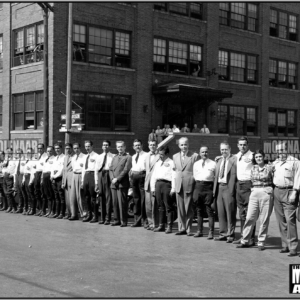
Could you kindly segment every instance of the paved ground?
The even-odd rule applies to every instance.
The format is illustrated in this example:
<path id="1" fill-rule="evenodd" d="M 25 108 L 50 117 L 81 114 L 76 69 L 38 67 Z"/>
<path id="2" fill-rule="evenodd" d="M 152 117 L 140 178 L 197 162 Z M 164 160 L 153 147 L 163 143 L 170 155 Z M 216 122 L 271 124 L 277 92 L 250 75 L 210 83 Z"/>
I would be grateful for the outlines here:
<path id="1" fill-rule="evenodd" d="M 156 233 L 139 228 L 124 228 L 85 223 L 10 214 L 0 212 L 0 236 L 1 242 L 0 267 L 0 297 L 148 297 L 261 297 L 288 297 L 288 268 L 290 263 L 300 263 L 300 257 L 289 258 L 286 254 L 279 254 L 280 242 L 274 212 L 271 218 L 267 250 L 259 252 L 256 247 L 248 249 L 236 249 L 234 245 L 223 242 L 209 241 L 205 238 L 197 238 Z M 205 228 L 207 234 L 207 222 Z"/>

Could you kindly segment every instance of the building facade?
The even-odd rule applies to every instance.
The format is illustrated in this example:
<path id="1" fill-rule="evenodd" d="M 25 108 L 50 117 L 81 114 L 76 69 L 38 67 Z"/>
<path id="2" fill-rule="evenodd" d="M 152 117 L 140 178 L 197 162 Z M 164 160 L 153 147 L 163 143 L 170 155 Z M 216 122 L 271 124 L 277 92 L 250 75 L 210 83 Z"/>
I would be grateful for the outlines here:
<path id="1" fill-rule="evenodd" d="M 247 135 L 254 147 L 260 147 L 265 140 L 277 137 L 281 139 L 298 139 L 300 122 L 299 113 L 299 65 L 300 49 L 299 25 L 300 3 L 209 3 L 203 2 L 175 3 L 140 3 L 136 2 L 118 3 L 99 2 L 95 3 L 73 3 L 73 14 L 72 110 L 80 115 L 80 120 L 73 119 L 83 125 L 81 132 L 75 129 L 70 138 L 73 142 L 91 139 L 100 151 L 102 139 L 108 139 L 114 142 L 123 138 L 130 146 L 134 138 L 141 138 L 145 143 L 152 129 L 165 124 L 176 125 L 181 128 L 186 122 L 191 129 L 195 123 L 201 128 L 205 122 L 215 138 L 207 143 L 219 142 L 221 138 L 235 143 L 238 136 Z M 0 139 L 36 138 L 42 140 L 43 134 L 43 43 L 44 35 L 42 10 L 37 3 L 2 3 L 0 7 L 0 105 Z M 66 111 L 68 3 L 53 3 L 54 12 L 49 14 L 48 20 L 49 62 L 49 144 L 64 140 L 64 133 L 60 131 L 63 123 L 62 116 Z"/>

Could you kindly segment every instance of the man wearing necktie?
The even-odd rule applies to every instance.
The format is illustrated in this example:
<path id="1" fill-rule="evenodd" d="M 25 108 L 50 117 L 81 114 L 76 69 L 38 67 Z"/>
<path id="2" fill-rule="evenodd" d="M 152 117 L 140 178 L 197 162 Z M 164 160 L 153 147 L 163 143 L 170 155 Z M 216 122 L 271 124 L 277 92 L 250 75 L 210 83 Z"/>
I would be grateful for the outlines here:
<path id="1" fill-rule="evenodd" d="M 125 152 L 126 146 L 124 141 L 116 141 L 116 147 L 119 155 L 114 156 L 112 160 L 111 165 L 109 169 L 109 173 L 111 182 L 111 190 L 113 202 L 114 212 L 114 223 L 111 224 L 111 226 L 115 226 L 126 227 L 127 223 L 128 204 L 127 199 L 128 191 L 130 186 L 129 177 L 129 172 L 132 166 L 132 157 Z"/>
<path id="2" fill-rule="evenodd" d="M 148 145 L 150 152 L 148 152 L 148 156 L 146 158 L 146 173 L 144 191 L 145 189 L 145 199 L 146 213 L 149 225 L 148 231 L 149 230 L 154 230 L 159 224 L 159 219 L 158 221 L 159 214 L 158 207 L 158 203 L 156 200 L 154 195 L 151 190 L 151 179 L 154 169 L 154 167 L 156 163 L 160 158 L 158 154 L 156 152 L 157 145 L 157 141 L 153 140 L 152 141 L 148 141 Z"/>
<path id="3" fill-rule="evenodd" d="M 99 195 L 101 212 L 101 219 L 98 224 L 102 224 L 109 225 L 111 220 L 112 208 L 112 202 L 111 191 L 110 187 L 111 183 L 109 175 L 109 168 L 111 164 L 112 160 L 115 155 L 110 152 L 110 147 L 111 143 L 107 140 L 103 140 L 102 147 L 103 153 L 98 156 L 95 167 L 95 192 Z M 97 207 L 98 210 L 98 204 Z"/>
<path id="4" fill-rule="evenodd" d="M 146 171 L 146 162 L 147 152 L 143 152 L 143 146 L 141 140 L 135 139 L 133 143 L 133 149 L 137 152 L 132 158 L 132 168 L 130 173 L 132 180 L 133 197 L 135 205 L 134 206 L 134 224 L 131 225 L 131 227 L 137 227 L 141 226 L 142 220 L 145 229 L 147 229 L 149 225 L 146 212 L 145 199 L 145 190 L 144 190 Z"/>
<path id="5" fill-rule="evenodd" d="M 84 222 L 98 223 L 98 207 L 96 203 L 95 180 L 94 176 L 95 170 L 96 161 L 99 155 L 93 151 L 93 141 L 85 141 L 85 147 L 87 154 L 85 158 L 82 176 L 82 185 L 84 193 L 86 207 L 87 209 L 87 214 L 83 221 Z M 94 217 L 92 212 L 92 211 L 94 212 Z"/>
<path id="6" fill-rule="evenodd" d="M 219 221 L 219 237 L 214 238 L 215 241 L 225 241 L 228 243 L 232 243 L 234 239 L 235 235 L 236 215 L 236 201 L 235 197 L 236 189 L 236 168 L 236 157 L 231 155 L 231 148 L 227 142 L 220 143 L 220 148 L 222 159 L 219 159 L 217 163 L 215 175 L 213 191 L 213 195 L 217 200 L 217 206 Z"/>
<path id="7" fill-rule="evenodd" d="M 73 144 L 74 155 L 72 158 L 72 166 L 73 172 L 71 188 L 70 207 L 71 213 L 71 217 L 68 219 L 71 221 L 78 220 L 78 211 L 79 209 L 80 216 L 83 217 L 84 215 L 84 207 L 83 203 L 84 197 L 83 189 L 81 188 L 82 182 L 82 173 L 84 166 L 86 154 L 81 153 L 81 146 L 78 142 Z"/>
<path id="8" fill-rule="evenodd" d="M 65 193 L 66 212 L 67 213 L 63 212 L 65 215 L 64 219 L 69 219 L 71 216 L 70 198 L 71 198 L 72 179 L 73 175 L 72 160 L 73 154 L 74 156 L 73 149 L 73 145 L 70 143 L 66 143 L 65 146 L 65 154 L 63 166 L 62 183 L 62 189 L 64 189 Z"/>
<path id="9" fill-rule="evenodd" d="M 33 165 L 33 170 L 32 170 L 34 178 L 34 183 L 33 181 L 34 188 L 34 192 L 35 194 L 33 206 L 38 208 L 40 210 L 34 215 L 39 216 L 44 216 L 46 213 L 46 208 L 45 206 L 43 211 L 43 204 L 46 200 L 45 197 L 46 197 L 44 192 L 43 187 L 41 184 L 41 178 L 43 170 L 44 165 L 47 158 L 48 157 L 46 151 L 45 153 L 45 148 L 44 144 L 40 143 L 37 146 L 38 155 L 37 159 Z"/>
<path id="10" fill-rule="evenodd" d="M 191 230 L 194 213 L 193 208 L 192 197 L 195 185 L 195 181 L 193 175 L 193 166 L 195 162 L 199 159 L 199 155 L 190 151 L 189 150 L 189 141 L 187 137 L 183 137 L 178 140 L 178 145 L 181 151 L 174 155 L 173 159 L 175 166 L 175 183 L 176 195 L 178 214 L 178 227 L 179 231 L 175 235 L 186 235 L 191 236 L 195 235 L 190 232 Z"/>

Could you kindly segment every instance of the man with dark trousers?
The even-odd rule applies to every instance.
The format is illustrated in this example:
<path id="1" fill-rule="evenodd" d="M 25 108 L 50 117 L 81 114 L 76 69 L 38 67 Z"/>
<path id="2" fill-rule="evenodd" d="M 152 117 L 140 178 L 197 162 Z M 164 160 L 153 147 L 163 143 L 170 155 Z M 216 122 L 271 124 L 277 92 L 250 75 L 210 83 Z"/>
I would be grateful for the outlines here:
<path id="1" fill-rule="evenodd" d="M 197 232 L 194 237 L 203 237 L 203 222 L 205 211 L 207 212 L 209 223 L 209 230 L 208 239 L 213 239 L 214 231 L 214 211 L 211 206 L 213 203 L 213 186 L 215 177 L 216 163 L 208 158 L 208 150 L 209 150 L 207 146 L 202 146 L 200 149 L 200 158 L 202 158 L 195 163 L 193 169 L 193 173 L 196 183 L 193 195 L 193 199 L 196 204 L 197 215 L 198 221 L 198 227 Z"/>
<path id="2" fill-rule="evenodd" d="M 8 209 L 5 211 L 8 213 L 15 213 L 16 211 L 16 205 L 14 197 L 14 174 L 16 170 L 17 164 L 15 158 L 14 160 L 13 149 L 9 147 L 6 151 L 7 155 L 7 159 L 4 166 L 5 166 L 3 185 L 4 192 L 7 198 L 8 202 Z"/>
<path id="3" fill-rule="evenodd" d="M 45 215 L 43 212 L 40 216 L 49 217 L 53 215 L 54 211 L 54 205 L 55 201 L 54 198 L 55 198 L 51 180 L 50 175 L 51 177 L 51 170 L 52 170 L 55 157 L 53 155 L 53 146 L 48 146 L 46 151 L 47 155 L 47 157 L 43 165 L 43 169 L 41 177 L 41 185 L 44 192 L 44 200 L 42 210 L 44 212 L 46 212 L 47 201 L 48 203 L 48 211 Z"/>
<path id="4" fill-rule="evenodd" d="M 38 155 L 37 155 L 35 163 L 33 166 L 34 182 L 33 181 L 35 197 L 34 199 L 35 203 L 33 204 L 36 208 L 37 206 L 39 210 L 35 215 L 36 216 L 44 216 L 46 213 L 46 209 L 45 205 L 43 208 L 43 203 L 46 203 L 45 194 L 43 190 L 43 188 L 41 184 L 41 178 L 45 162 L 48 156 L 46 152 L 45 153 L 45 148 L 44 144 L 40 143 L 37 146 Z"/>
<path id="5" fill-rule="evenodd" d="M 110 152 L 110 148 L 111 142 L 105 139 L 102 143 L 102 147 L 103 153 L 99 155 L 96 161 L 95 170 L 95 192 L 99 195 L 100 201 L 101 215 L 101 219 L 99 222 L 99 224 L 109 225 L 111 220 L 112 206 L 112 202 L 111 191 L 110 187 L 111 185 L 109 173 L 109 169 L 113 158 L 115 155 Z"/>
<path id="6" fill-rule="evenodd" d="M 143 146 L 141 140 L 135 139 L 133 143 L 133 148 L 136 153 L 132 157 L 132 168 L 130 172 L 130 175 L 132 179 L 132 185 L 134 204 L 134 218 L 135 222 L 130 227 L 137 227 L 141 226 L 141 222 L 143 221 L 144 228 L 148 229 L 148 221 L 146 213 L 145 198 L 145 190 L 144 190 L 146 171 L 146 164 L 147 152 L 143 152 Z"/>
<path id="7" fill-rule="evenodd" d="M 180 235 L 195 236 L 191 233 L 191 229 L 194 215 L 192 199 L 195 183 L 193 176 L 193 166 L 195 162 L 199 159 L 199 155 L 190 151 L 189 150 L 189 141 L 187 137 L 181 137 L 178 142 L 178 145 L 181 151 L 173 156 L 173 161 L 175 165 L 175 184 L 177 204 L 178 216 L 178 227 L 179 231 L 175 235 Z"/>
<path id="8" fill-rule="evenodd" d="M 220 143 L 220 149 L 222 157 L 217 163 L 213 191 L 213 195 L 217 200 L 217 206 L 219 221 L 219 237 L 214 238 L 215 241 L 225 241 L 228 243 L 232 243 L 234 239 L 235 235 L 236 215 L 236 198 L 235 200 L 236 192 L 236 182 L 237 176 L 236 157 L 231 155 L 231 148 L 227 142 Z"/>
<path id="9" fill-rule="evenodd" d="M 87 213 L 86 217 L 81 221 L 85 222 L 98 223 L 98 206 L 96 203 L 95 180 L 94 176 L 96 161 L 98 157 L 97 153 L 93 151 L 93 142 L 89 140 L 84 143 L 87 154 L 84 160 L 84 165 L 82 171 L 82 185 L 84 193 L 86 207 L 87 209 Z M 94 217 L 92 212 L 92 211 L 94 212 Z"/>
<path id="10" fill-rule="evenodd" d="M 145 200 L 146 212 L 149 225 L 148 230 L 154 230 L 159 224 L 159 219 L 158 221 L 159 214 L 158 207 L 158 203 L 155 198 L 155 194 L 151 192 L 151 179 L 156 162 L 160 159 L 160 157 L 156 152 L 157 145 L 157 141 L 148 141 L 148 145 L 150 152 L 148 152 L 148 154 L 146 158 L 146 168 L 145 187 L 144 185 L 145 193 Z"/>
<path id="11" fill-rule="evenodd" d="M 56 211 L 52 218 L 63 219 L 65 215 L 66 206 L 65 201 L 65 194 L 64 190 L 62 186 L 62 179 L 64 163 L 65 156 L 62 152 L 62 145 L 57 143 L 54 145 L 54 149 L 56 153 L 56 156 L 54 160 L 53 167 L 51 171 L 51 178 L 56 204 Z"/>
<path id="12" fill-rule="evenodd" d="M 71 207 L 70 203 L 71 193 L 72 181 L 73 173 L 72 162 L 72 158 L 74 154 L 73 151 L 73 145 L 70 143 L 66 143 L 65 146 L 65 154 L 63 166 L 62 183 L 62 189 L 64 189 L 65 193 L 66 214 L 64 218 L 65 219 L 69 219 L 71 216 Z M 65 213 L 64 210 L 63 213 Z"/>
<path id="13" fill-rule="evenodd" d="M 109 172 L 111 183 L 111 188 L 114 210 L 114 222 L 110 225 L 115 226 L 121 225 L 121 227 L 127 227 L 127 214 L 128 204 L 127 200 L 128 190 L 130 186 L 128 173 L 131 169 L 132 165 L 132 158 L 129 154 L 125 153 L 126 146 L 124 141 L 117 141 L 116 146 L 118 153 L 113 159 L 110 167 Z"/>

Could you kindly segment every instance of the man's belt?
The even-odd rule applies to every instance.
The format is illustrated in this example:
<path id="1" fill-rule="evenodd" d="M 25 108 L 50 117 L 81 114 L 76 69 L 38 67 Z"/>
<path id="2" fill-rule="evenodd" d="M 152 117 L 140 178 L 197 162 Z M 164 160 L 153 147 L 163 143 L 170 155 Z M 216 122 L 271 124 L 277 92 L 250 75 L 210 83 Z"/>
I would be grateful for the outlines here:
<path id="1" fill-rule="evenodd" d="M 278 185 L 274 186 L 279 189 L 291 189 L 294 187 L 290 185 L 291 186 L 276 186 Z"/>
<path id="2" fill-rule="evenodd" d="M 83 174 L 81 173 L 83 172 L 74 172 L 74 174 L 79 175 Z"/>
<path id="3" fill-rule="evenodd" d="M 244 184 L 242 183 L 248 183 L 252 181 L 250 180 L 238 180 L 238 183 Z"/>
<path id="4" fill-rule="evenodd" d="M 227 186 L 229 184 L 225 183 L 219 183 L 219 185 L 223 186 Z"/>
<path id="5" fill-rule="evenodd" d="M 146 174 L 146 171 L 132 171 L 132 174 L 141 175 Z"/>
<path id="6" fill-rule="evenodd" d="M 196 180 L 196 183 L 207 184 L 213 184 L 213 181 L 202 181 Z"/>
<path id="7" fill-rule="evenodd" d="M 85 173 L 94 173 L 94 171 L 85 171 Z"/>
<path id="8" fill-rule="evenodd" d="M 160 182 L 171 183 L 171 181 L 164 179 L 158 179 L 157 182 Z"/>
<path id="9" fill-rule="evenodd" d="M 268 187 L 272 187 L 272 185 L 268 184 L 257 184 L 259 185 L 254 185 L 253 188 L 261 188 Z"/>
<path id="10" fill-rule="evenodd" d="M 29 173 L 24 173 L 25 177 L 27 175 L 32 175 Z"/>
<path id="11" fill-rule="evenodd" d="M 102 172 L 103 173 L 108 173 L 110 171 L 108 170 L 102 170 L 104 169 L 100 170 L 99 169 L 98 173 Z"/>
<path id="12" fill-rule="evenodd" d="M 51 174 L 51 172 L 49 171 L 47 172 L 43 172 L 43 174 Z"/>

